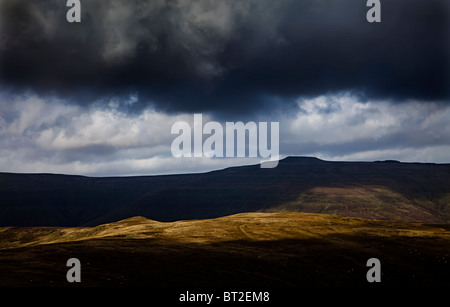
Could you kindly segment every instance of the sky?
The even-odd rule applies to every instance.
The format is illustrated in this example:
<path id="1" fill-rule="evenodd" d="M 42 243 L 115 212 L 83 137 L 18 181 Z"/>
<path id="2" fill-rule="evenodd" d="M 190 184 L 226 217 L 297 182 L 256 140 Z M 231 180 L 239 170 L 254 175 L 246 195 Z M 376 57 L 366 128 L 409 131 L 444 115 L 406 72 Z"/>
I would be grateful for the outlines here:
<path id="1" fill-rule="evenodd" d="M 448 0 L 381 0 L 381 23 L 369 23 L 365 17 L 369 8 L 364 0 L 111 0 L 81 1 L 81 23 L 68 23 L 66 0 L 0 0 L 0 172 L 77 174 L 91 176 L 127 176 L 203 172 L 232 166 L 258 163 L 261 158 L 175 158 L 170 149 L 175 136 L 170 131 L 174 123 L 184 121 L 193 125 L 194 114 L 203 114 L 203 122 L 279 122 L 279 156 L 312 156 L 331 161 L 360 161 L 397 160 L 407 162 L 450 163 L 450 5 Z"/>

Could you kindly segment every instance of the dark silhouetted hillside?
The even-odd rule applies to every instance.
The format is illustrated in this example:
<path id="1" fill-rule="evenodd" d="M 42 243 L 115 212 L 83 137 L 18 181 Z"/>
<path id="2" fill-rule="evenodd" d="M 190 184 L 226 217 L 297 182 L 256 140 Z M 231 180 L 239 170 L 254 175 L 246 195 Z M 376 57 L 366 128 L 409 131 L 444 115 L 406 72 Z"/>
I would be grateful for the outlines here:
<path id="1" fill-rule="evenodd" d="M 140 215 L 156 221 L 169 221 L 212 218 L 245 212 L 273 212 L 292 211 L 316 213 L 328 213 L 373 219 L 387 219 L 444 223 L 450 222 L 450 164 L 412 163 L 401 163 L 397 161 L 367 162 L 329 162 L 314 158 L 290 157 L 281 161 L 276 168 L 263 169 L 259 165 L 236 167 L 200 174 L 127 177 L 92 177 L 46 174 L 20 174 L 0 173 L 0 226 L 92 226 Z"/>

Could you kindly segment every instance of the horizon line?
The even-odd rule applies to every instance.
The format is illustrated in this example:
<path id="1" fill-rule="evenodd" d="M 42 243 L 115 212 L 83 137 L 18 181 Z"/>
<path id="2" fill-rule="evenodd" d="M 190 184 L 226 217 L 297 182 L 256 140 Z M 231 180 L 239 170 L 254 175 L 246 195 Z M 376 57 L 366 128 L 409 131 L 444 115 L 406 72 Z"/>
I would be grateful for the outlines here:
<path id="1" fill-rule="evenodd" d="M 135 175 L 88 175 L 68 173 L 44 172 L 8 172 L 0 171 L 0 174 L 23 175 L 49 175 L 70 176 L 92 178 L 120 178 L 143 177 L 172 176 L 206 174 L 219 171 L 223 171 L 228 169 L 244 167 L 259 167 L 261 163 L 271 161 L 262 161 L 257 164 L 244 164 L 224 167 L 222 168 L 207 170 L 208 171 L 188 172 L 167 173 L 157 174 Z M 408 164 L 421 164 L 444 165 L 450 164 L 450 162 L 430 162 L 408 161 L 401 161 L 393 159 L 379 160 L 329 160 L 320 158 L 313 156 L 289 155 L 277 160 L 280 162 L 289 159 L 310 159 L 330 163 L 385 163 Z"/>

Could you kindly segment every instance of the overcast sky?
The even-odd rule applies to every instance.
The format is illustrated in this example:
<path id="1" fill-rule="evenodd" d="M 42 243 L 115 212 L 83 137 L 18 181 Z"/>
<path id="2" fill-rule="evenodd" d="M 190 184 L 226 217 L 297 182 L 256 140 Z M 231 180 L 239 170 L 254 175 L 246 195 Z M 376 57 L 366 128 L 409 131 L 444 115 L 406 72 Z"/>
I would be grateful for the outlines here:
<path id="1" fill-rule="evenodd" d="M 171 126 L 178 121 L 193 122 L 194 113 L 203 113 L 203 121 L 280 122 L 280 155 L 314 156 L 327 160 L 352 161 L 389 160 L 450 163 L 450 8 L 448 0 L 381 0 L 381 23 L 368 23 L 366 1 L 360 0 L 116 0 L 97 0 L 81 1 L 81 23 L 67 23 L 65 0 L 0 0 L 0 172 L 44 172 L 88 175 L 92 176 L 135 175 L 199 172 L 236 165 L 257 163 L 260 159 L 242 158 L 211 159 L 207 158 L 173 158 L 170 148 L 175 136 L 171 134 Z"/>

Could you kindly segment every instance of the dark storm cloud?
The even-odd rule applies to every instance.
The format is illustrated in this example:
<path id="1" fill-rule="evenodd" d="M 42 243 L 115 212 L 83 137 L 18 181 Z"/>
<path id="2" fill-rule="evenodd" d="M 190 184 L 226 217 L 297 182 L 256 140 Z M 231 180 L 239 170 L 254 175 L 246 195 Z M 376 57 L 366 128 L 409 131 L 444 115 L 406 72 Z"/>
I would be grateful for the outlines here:
<path id="1" fill-rule="evenodd" d="M 288 103 L 299 97 L 312 97 L 323 94 L 350 91 L 362 98 L 387 99 L 394 101 L 409 99 L 442 101 L 448 99 L 449 75 L 449 6 L 447 0 L 398 0 L 382 1 L 382 22 L 370 24 L 366 19 L 366 0 L 314 0 L 296 1 L 236 0 L 222 1 L 202 0 L 188 1 L 100 0 L 82 1 L 82 23 L 70 24 L 64 19 L 68 9 L 62 0 L 31 1 L 17 0 L 1 0 L 0 5 L 1 12 L 0 35 L 0 63 L 2 87 L 18 91 L 28 89 L 43 95 L 52 94 L 82 104 L 105 101 L 114 96 L 128 98 L 130 94 L 139 97 L 133 106 L 140 107 L 150 104 L 167 111 L 216 111 L 239 112 L 264 109 L 280 102 Z"/>

